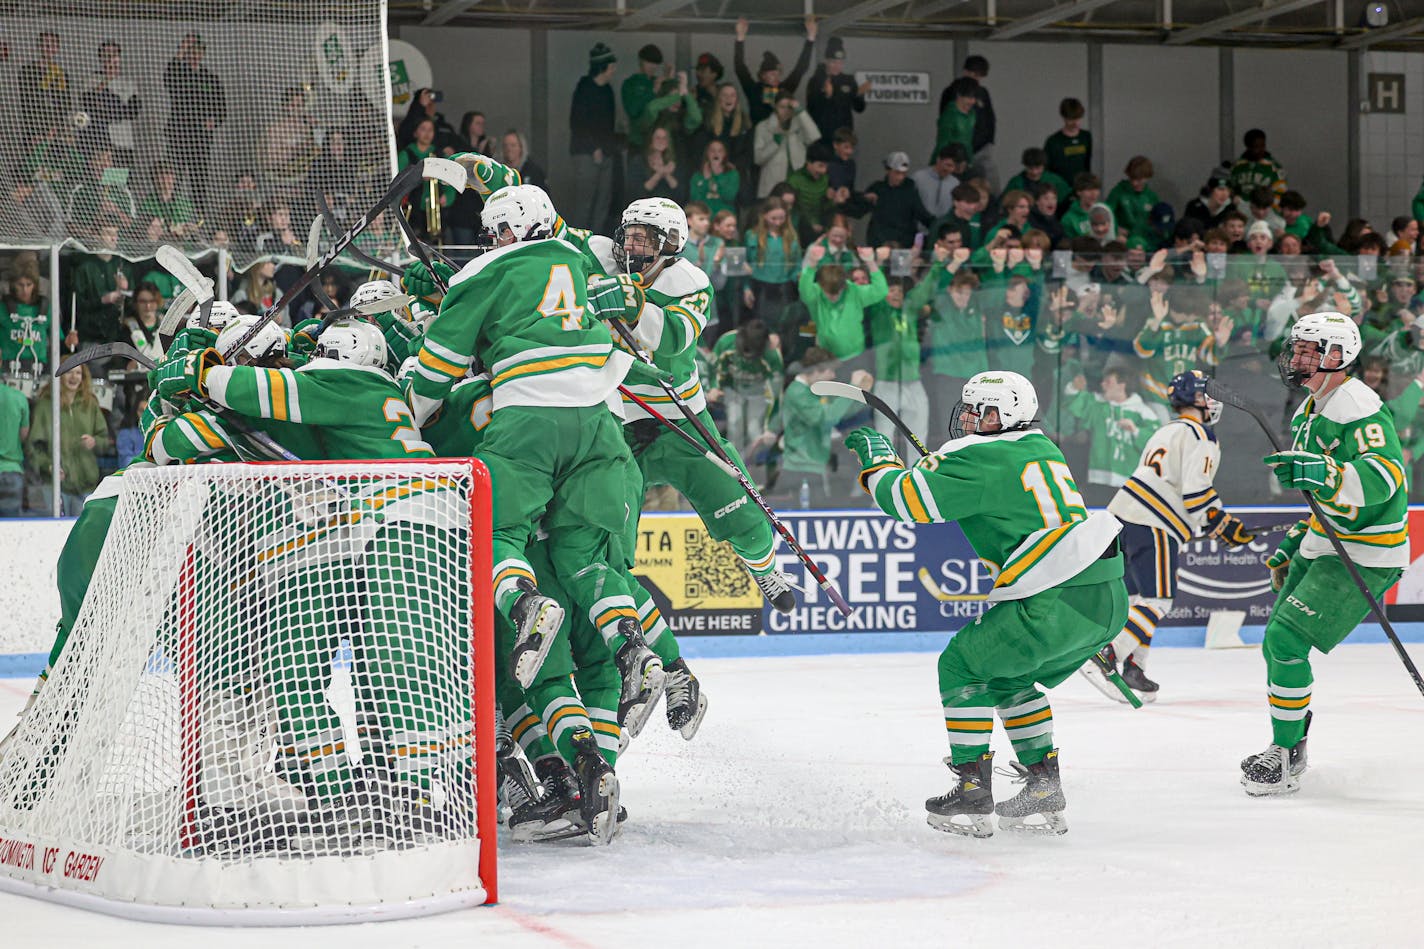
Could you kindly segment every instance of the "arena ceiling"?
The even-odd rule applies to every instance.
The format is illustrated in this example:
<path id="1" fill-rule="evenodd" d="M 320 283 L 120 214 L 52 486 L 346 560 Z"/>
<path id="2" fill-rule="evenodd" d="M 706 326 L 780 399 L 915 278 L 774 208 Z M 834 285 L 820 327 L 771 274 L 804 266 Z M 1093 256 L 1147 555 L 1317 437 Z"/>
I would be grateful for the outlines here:
<path id="1" fill-rule="evenodd" d="M 390 0 L 390 19 L 403 25 L 536 26 L 558 29 L 689 30 L 730 29 L 739 15 L 751 18 L 756 32 L 800 32 L 803 14 L 812 10 L 822 21 L 822 38 L 832 32 L 864 35 L 937 34 L 952 38 L 1040 40 L 1100 40 L 1153 43 L 1326 48 L 1424 49 L 1424 0 L 1078 0 L 598 0 Z M 1384 25 L 1369 26 L 1367 15 L 1376 6 L 1384 11 Z"/>

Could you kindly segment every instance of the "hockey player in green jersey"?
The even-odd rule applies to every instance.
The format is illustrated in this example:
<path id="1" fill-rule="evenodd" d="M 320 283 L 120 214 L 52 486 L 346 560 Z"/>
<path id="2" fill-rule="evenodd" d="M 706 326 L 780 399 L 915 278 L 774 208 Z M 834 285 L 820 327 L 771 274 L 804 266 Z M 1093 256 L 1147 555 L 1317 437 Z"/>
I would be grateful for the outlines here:
<path id="1" fill-rule="evenodd" d="M 612 240 L 596 235 L 584 237 L 586 252 L 609 277 L 591 283 L 591 302 L 601 317 L 622 319 L 656 366 L 672 374 L 674 390 L 715 437 L 725 453 L 746 475 L 747 469 L 735 447 L 720 435 L 706 410 L 702 380 L 696 364 L 696 343 L 714 308 L 714 291 L 706 275 L 680 256 L 688 231 L 685 213 L 676 203 L 660 197 L 634 200 L 623 212 L 620 227 Z M 780 612 L 790 612 L 795 602 L 789 578 L 775 568 L 776 535 L 767 520 L 747 498 L 738 482 L 624 396 L 625 430 L 646 485 L 670 484 L 686 497 L 714 539 L 729 542 L 767 600 Z M 628 388 L 700 443 L 697 428 L 674 412 L 672 399 L 659 385 L 631 384 Z"/>
<path id="2" fill-rule="evenodd" d="M 1060 450 L 1033 424 L 1039 403 L 1030 381 L 1019 374 L 991 370 L 974 375 L 965 385 L 951 425 L 951 441 L 907 469 L 885 438 L 869 427 L 853 430 L 844 441 L 860 460 L 860 483 L 884 513 L 914 523 L 956 522 L 995 578 L 987 611 L 953 637 L 939 658 L 939 686 L 951 751 L 946 763 L 959 779 L 952 791 L 926 801 L 929 824 L 947 832 L 983 837 L 993 835 L 989 814 L 998 813 L 1000 830 L 1061 834 L 1067 829 L 1049 701 L 1039 687 L 1054 688 L 1120 631 L 1128 612 L 1122 560 L 1116 540 L 1121 524 L 1107 512 L 1088 513 Z M 1019 759 L 1014 768 L 1025 787 L 1017 796 L 994 805 L 991 787 L 993 752 L 988 749 L 996 710 Z"/>
<path id="3" fill-rule="evenodd" d="M 1148 362 L 1143 375 L 1144 388 L 1164 404 L 1167 400 L 1169 381 L 1181 373 L 1194 368 L 1215 366 L 1222 356 L 1230 328 L 1224 324 L 1215 333 L 1205 323 L 1210 297 L 1202 288 L 1190 286 L 1176 287 L 1166 294 L 1154 293 L 1150 297 L 1151 315 L 1133 341 L 1136 354 Z"/>
<path id="4" fill-rule="evenodd" d="M 494 579 L 497 609 L 514 625 L 517 637 L 511 661 L 515 678 L 525 687 L 532 683 L 562 621 L 563 607 L 537 590 L 537 575 L 525 554 L 538 521 L 549 534 L 553 560 L 575 607 L 595 625 L 617 661 L 627 689 L 656 698 L 663 688 L 663 666 L 638 635 L 636 608 L 626 579 L 610 565 L 610 547 L 635 513 L 627 509 L 622 484 L 629 453 L 609 404 L 633 359 L 614 349 L 609 332 L 588 314 L 586 258 L 572 245 L 553 237 L 556 215 L 546 193 L 534 186 L 513 185 L 489 195 L 481 219 L 500 246 L 476 259 L 455 275 L 420 348 L 410 390 L 418 421 L 426 421 L 478 357 L 492 375 L 492 414 L 478 454 L 491 470 L 495 482 Z M 407 290 L 425 298 L 420 270 L 407 274 Z"/>
<path id="5" fill-rule="evenodd" d="M 1348 315 L 1329 311 L 1305 315 L 1291 328 L 1277 365 L 1288 388 L 1304 387 L 1307 396 L 1291 420 L 1292 448 L 1266 457 L 1282 487 L 1312 493 L 1374 597 L 1380 601 L 1409 563 L 1407 471 L 1390 411 L 1364 382 L 1346 374 L 1361 354 L 1360 329 Z M 1262 652 L 1266 661 L 1272 741 L 1265 750 L 1241 761 L 1243 788 L 1252 796 L 1295 792 L 1307 765 L 1306 738 L 1312 715 L 1310 649 L 1329 653 L 1369 614 L 1368 606 L 1320 524 L 1314 517 L 1291 530 L 1268 561 L 1278 598 L 1266 625 Z"/>

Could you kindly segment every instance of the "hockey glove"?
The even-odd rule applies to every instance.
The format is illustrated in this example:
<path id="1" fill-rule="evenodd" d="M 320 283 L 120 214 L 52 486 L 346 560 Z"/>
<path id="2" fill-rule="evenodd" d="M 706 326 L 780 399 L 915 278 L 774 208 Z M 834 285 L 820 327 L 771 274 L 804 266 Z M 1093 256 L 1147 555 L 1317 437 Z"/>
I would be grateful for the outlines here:
<path id="1" fill-rule="evenodd" d="M 636 359 L 630 366 L 624 380 L 628 385 L 646 385 L 659 386 L 663 383 L 671 384 L 673 380 L 673 375 L 653 365 Z"/>
<path id="2" fill-rule="evenodd" d="M 415 326 L 395 313 L 389 311 L 376 314 L 372 317 L 382 331 L 386 341 L 388 353 L 388 359 L 397 365 L 403 364 L 407 358 L 419 351 L 422 334 Z"/>
<path id="3" fill-rule="evenodd" d="M 1220 507 L 1213 507 L 1206 512 L 1207 531 L 1208 535 L 1221 541 L 1229 547 L 1234 549 L 1254 541 L 1255 535 L 1247 530 L 1241 520 Z"/>
<path id="4" fill-rule="evenodd" d="M 1278 481 L 1283 488 L 1319 493 L 1323 491 L 1329 497 L 1339 491 L 1343 469 L 1331 456 L 1305 451 L 1291 450 L 1273 453 L 1264 459 L 1265 463 L 1272 466 Z"/>
<path id="5" fill-rule="evenodd" d="M 1289 564 L 1299 547 L 1308 530 L 1308 522 L 1301 521 L 1289 529 L 1277 548 L 1268 559 L 1266 564 L 1271 571 L 1273 590 L 1278 592 L 1282 587 L 1289 569 Z"/>
<path id="6" fill-rule="evenodd" d="M 438 306 L 444 294 L 429 270 L 419 261 L 414 261 L 404 269 L 401 280 L 401 286 L 403 291 L 421 300 Z M 434 264 L 434 273 L 447 286 L 456 272 L 455 268 L 436 260 Z"/>
<path id="7" fill-rule="evenodd" d="M 323 320 L 318 318 L 311 318 L 297 323 L 292 330 L 288 348 L 288 357 L 300 366 L 312 359 L 317 343 L 317 334 Z"/>
<path id="8" fill-rule="evenodd" d="M 192 396 L 205 397 L 207 392 L 202 382 L 207 370 L 223 362 L 216 348 L 208 348 L 189 353 L 180 359 L 166 362 L 150 373 L 150 381 L 160 398 L 173 405 L 181 404 Z"/>
<path id="9" fill-rule="evenodd" d="M 903 468 L 903 464 L 888 439 L 871 427 L 865 426 L 853 430 L 845 436 L 844 446 L 856 455 L 862 469 L 859 478 L 862 487 L 866 488 L 868 476 L 875 471 L 888 467 L 896 467 Z"/>
<path id="10" fill-rule="evenodd" d="M 210 330 L 194 326 L 185 328 L 177 333 L 165 354 L 165 359 L 177 358 L 195 350 L 205 349 L 216 345 L 218 334 Z"/>
<path id="11" fill-rule="evenodd" d="M 517 170 L 478 153 L 465 152 L 452 155 L 451 159 L 464 167 L 468 173 L 466 189 L 475 191 L 485 197 L 505 187 L 521 184 L 523 179 Z"/>
<path id="12" fill-rule="evenodd" d="M 644 290 L 635 278 L 625 273 L 612 276 L 591 278 L 588 285 L 588 310 L 591 315 L 600 320 L 620 319 L 631 328 L 636 326 L 646 301 Z"/>

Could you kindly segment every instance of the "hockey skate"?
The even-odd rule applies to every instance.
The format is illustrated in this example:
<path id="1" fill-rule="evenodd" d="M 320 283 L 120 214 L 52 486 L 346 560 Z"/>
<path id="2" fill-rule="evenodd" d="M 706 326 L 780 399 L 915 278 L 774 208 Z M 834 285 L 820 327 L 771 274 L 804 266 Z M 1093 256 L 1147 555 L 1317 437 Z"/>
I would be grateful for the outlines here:
<path id="1" fill-rule="evenodd" d="M 794 587 L 791 583 L 788 575 L 780 571 L 774 570 L 769 573 L 761 575 L 753 575 L 754 580 L 766 599 L 778 611 L 782 613 L 790 613 L 795 607 Z"/>
<path id="2" fill-rule="evenodd" d="M 1293 747 L 1286 748 L 1273 743 L 1260 753 L 1251 755 L 1241 761 L 1242 772 L 1241 785 L 1249 796 L 1269 796 L 1293 793 L 1299 789 L 1301 775 L 1307 768 L 1307 738 L 1303 736 Z M 1312 712 L 1306 712 L 1305 727 L 1308 733 Z"/>
<path id="3" fill-rule="evenodd" d="M 499 791 L 501 801 L 509 811 L 503 822 L 514 840 L 520 842 L 535 841 L 562 834 L 574 828 L 574 823 L 566 814 L 570 805 L 561 796 L 541 787 L 526 759 L 515 751 L 512 741 L 506 746 L 502 734 L 497 740 L 496 754 L 501 776 Z"/>
<path id="4" fill-rule="evenodd" d="M 1118 672 L 1114 647 L 1109 643 L 1092 658 L 1079 669 L 1079 673 L 1097 689 L 1110 699 L 1121 704 L 1128 704 L 1127 699 L 1109 677 Z"/>
<path id="5" fill-rule="evenodd" d="M 647 647 L 636 621 L 629 617 L 619 621 L 618 632 L 627 640 L 614 657 L 622 679 L 622 690 L 618 712 L 619 722 L 623 735 L 636 739 L 654 709 L 666 683 L 666 675 L 660 658 Z"/>
<path id="6" fill-rule="evenodd" d="M 591 731 L 579 727 L 571 737 L 576 753 L 573 769 L 578 781 L 580 797 L 579 811 L 583 824 L 587 829 L 589 842 L 596 846 L 609 844 L 618 831 L 619 789 L 617 776 L 604 758 Z"/>
<path id="7" fill-rule="evenodd" d="M 995 812 L 999 817 L 999 829 L 1010 832 L 1030 834 L 1059 835 L 1066 833 L 1068 828 L 1063 813 L 1067 806 L 1060 782 L 1057 749 L 1052 749 L 1040 762 L 1027 766 L 1013 761 L 1014 781 L 1026 785 L 1015 797 L 995 805 Z M 1036 815 L 1042 816 L 1042 821 L 1028 821 Z"/>
<path id="8" fill-rule="evenodd" d="M 694 737 L 707 710 L 707 699 L 701 692 L 699 681 L 692 673 L 683 659 L 679 659 L 666 668 L 665 710 L 670 728 L 679 732 L 684 739 L 689 741 Z"/>
<path id="9" fill-rule="evenodd" d="M 1148 678 L 1135 660 L 1130 656 L 1124 660 L 1121 676 L 1123 680 L 1143 701 L 1148 703 L 1156 701 L 1159 684 Z"/>
<path id="10" fill-rule="evenodd" d="M 308 810 L 306 794 L 278 776 L 271 760 L 273 739 L 266 726 L 265 714 L 253 696 L 215 690 L 205 697 L 200 708 L 199 797 L 204 806 L 217 811 L 240 812 L 270 818 L 294 818 Z"/>
<path id="11" fill-rule="evenodd" d="M 992 764 L 993 752 L 986 752 L 978 760 L 955 765 L 949 757 L 943 760 L 958 777 L 958 782 L 947 794 L 926 800 L 927 823 L 938 830 L 959 835 L 981 838 L 992 837 L 994 830 L 990 816 L 995 811 L 992 796 Z"/>
<path id="12" fill-rule="evenodd" d="M 525 690 L 531 685 L 549 652 L 563 620 L 565 610 L 554 600 L 540 594 L 532 582 L 522 578 L 516 582 L 521 592 L 510 611 L 510 619 L 516 630 L 516 639 L 510 655 L 510 667 L 512 675 Z"/>

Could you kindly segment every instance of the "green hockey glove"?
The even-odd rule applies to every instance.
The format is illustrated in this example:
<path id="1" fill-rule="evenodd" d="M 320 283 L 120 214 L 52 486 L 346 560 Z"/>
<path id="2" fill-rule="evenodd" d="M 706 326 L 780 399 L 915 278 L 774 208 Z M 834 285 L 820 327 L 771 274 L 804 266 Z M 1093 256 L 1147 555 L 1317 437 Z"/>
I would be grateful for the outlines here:
<path id="1" fill-rule="evenodd" d="M 1331 456 L 1296 450 L 1290 450 L 1273 453 L 1264 459 L 1265 463 L 1272 466 L 1278 481 L 1283 488 L 1319 493 L 1323 491 L 1330 497 L 1339 490 L 1343 469 Z"/>
<path id="2" fill-rule="evenodd" d="M 401 280 L 401 286 L 403 291 L 428 303 L 438 305 L 443 297 L 443 293 L 429 269 L 420 261 L 414 261 L 404 269 Z M 434 264 L 434 273 L 447 286 L 456 272 L 455 268 L 436 260 Z"/>
<path id="3" fill-rule="evenodd" d="M 861 468 L 860 484 L 868 490 L 866 478 L 869 473 L 887 466 L 903 468 L 903 464 L 888 439 L 871 427 L 865 426 L 853 430 L 845 436 L 844 443 L 845 447 L 857 455 Z"/>
<path id="4" fill-rule="evenodd" d="M 1288 573 L 1290 561 L 1298 550 L 1303 539 L 1308 531 L 1308 522 L 1302 520 L 1288 530 L 1277 548 L 1268 559 L 1266 564 L 1272 574 L 1272 588 L 1276 591 L 1280 590 Z"/>
<path id="5" fill-rule="evenodd" d="M 663 383 L 671 384 L 673 380 L 673 375 L 653 365 L 636 359 L 630 366 L 624 381 L 631 385 L 659 385 Z"/>
<path id="6" fill-rule="evenodd" d="M 418 352 L 423 335 L 418 328 L 392 311 L 372 315 L 376 324 L 381 329 L 386 341 L 389 360 L 399 367 L 410 356 Z"/>
<path id="7" fill-rule="evenodd" d="M 165 355 L 165 359 L 179 358 L 195 350 L 205 349 L 216 345 L 217 333 L 210 330 L 194 326 L 185 328 L 176 334 Z"/>
<path id="8" fill-rule="evenodd" d="M 468 175 L 465 189 L 475 191 L 485 197 L 502 188 L 522 183 L 522 176 L 517 170 L 478 153 L 466 152 L 452 155 L 451 159 L 466 168 Z"/>
<path id="9" fill-rule="evenodd" d="M 600 320 L 620 319 L 630 327 L 636 326 L 646 301 L 644 290 L 634 277 L 625 274 L 591 278 L 588 285 L 588 310 L 591 315 Z"/>
<path id="10" fill-rule="evenodd" d="M 1220 540 L 1230 548 L 1234 549 L 1254 541 L 1255 535 L 1247 530 L 1241 520 L 1220 507 L 1213 507 L 1205 514 L 1209 536 Z"/>
<path id="11" fill-rule="evenodd" d="M 167 361 L 150 373 L 150 382 L 159 397 L 173 406 L 183 403 L 193 396 L 205 397 L 207 393 L 202 380 L 207 370 L 223 362 L 216 348 L 208 348 L 188 353 L 180 359 Z"/>

